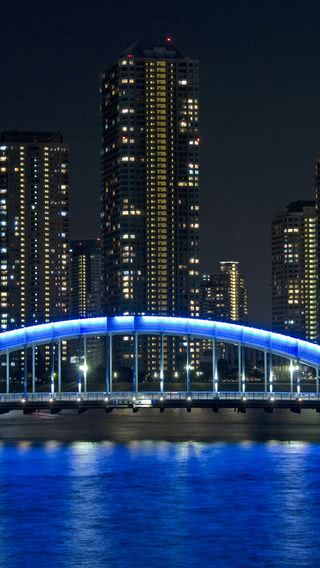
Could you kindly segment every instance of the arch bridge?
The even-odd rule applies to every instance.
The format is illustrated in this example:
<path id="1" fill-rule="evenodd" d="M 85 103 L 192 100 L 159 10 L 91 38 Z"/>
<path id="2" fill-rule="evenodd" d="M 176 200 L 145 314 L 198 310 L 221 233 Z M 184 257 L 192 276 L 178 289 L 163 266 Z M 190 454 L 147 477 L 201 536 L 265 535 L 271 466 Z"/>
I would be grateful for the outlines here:
<path id="1" fill-rule="evenodd" d="M 209 407 L 216 411 L 221 407 L 233 407 L 243 412 L 249 407 L 260 407 L 271 412 L 275 407 L 288 408 L 295 412 L 300 412 L 301 407 L 320 409 L 319 384 L 320 346 L 303 340 L 265 330 L 247 326 L 201 319 L 142 315 L 136 316 L 100 317 L 70 320 L 32 326 L 0 333 L 0 355 L 5 356 L 6 382 L 6 392 L 0 395 L 0 414 L 20 407 L 27 413 L 43 408 L 50 408 L 50 412 L 58 412 L 64 408 L 77 408 L 80 413 L 92 407 L 103 407 L 108 413 L 115 408 L 132 408 L 135 412 L 141 407 L 157 407 L 163 410 L 167 407 L 183 407 L 190 411 L 192 407 Z M 173 392 L 164 390 L 164 340 L 166 336 L 186 338 L 186 392 Z M 147 336 L 160 336 L 159 375 L 159 387 L 157 392 L 143 392 L 139 387 L 139 376 L 138 337 Z M 113 392 L 113 337 L 131 335 L 134 339 L 133 379 L 131 392 Z M 192 390 L 190 378 L 190 341 L 197 338 L 209 341 L 212 346 L 212 378 L 209 391 L 197 392 Z M 62 391 L 61 342 L 80 338 L 83 348 L 83 363 L 80 367 L 77 392 L 69 393 Z M 88 389 L 87 342 L 88 337 L 106 337 L 105 347 L 106 351 L 105 392 L 92 392 Z M 236 346 L 238 363 L 237 391 L 222 391 L 219 377 L 216 346 L 218 342 Z M 264 387 L 262 392 L 248 392 L 246 388 L 246 375 L 243 352 L 245 348 L 255 349 L 263 352 L 264 370 Z M 36 348 L 42 345 L 50 345 L 50 392 L 36 392 Z M 290 378 L 290 388 L 285 392 L 275 392 L 272 356 L 279 356 L 289 360 Z M 23 393 L 11 393 L 10 360 L 12 353 L 23 351 Z M 302 364 L 315 369 L 315 389 L 310 393 L 301 392 L 301 377 L 298 371 L 294 385 L 294 371 L 299 369 Z M 32 385 L 28 391 L 28 354 L 31 350 Z"/>

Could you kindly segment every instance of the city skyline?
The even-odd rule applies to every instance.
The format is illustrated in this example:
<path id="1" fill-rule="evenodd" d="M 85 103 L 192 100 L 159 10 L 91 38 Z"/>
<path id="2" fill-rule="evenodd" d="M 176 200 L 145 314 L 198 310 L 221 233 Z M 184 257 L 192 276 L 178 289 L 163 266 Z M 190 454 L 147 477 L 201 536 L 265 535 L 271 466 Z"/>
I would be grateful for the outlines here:
<path id="1" fill-rule="evenodd" d="M 0 535 L 0 566 L 126 568 L 201 567 L 316 566 L 320 551 L 317 527 L 320 475 L 317 465 L 320 452 L 320 5 L 319 0 L 153 0 L 23 2 L 12 0 L 2 6 L 0 121 Z"/>
<path id="2" fill-rule="evenodd" d="M 290 201 L 314 198 L 314 163 L 319 150 L 317 108 L 318 93 L 316 47 L 316 23 L 319 7 L 311 1 L 308 10 L 303 10 L 298 3 L 290 3 L 290 17 L 284 30 L 279 24 L 289 4 L 271 2 L 256 9 L 232 2 L 226 8 L 221 1 L 194 11 L 192 2 L 185 4 L 185 16 L 182 23 L 178 17 L 179 7 L 164 5 L 163 15 L 156 18 L 147 11 L 146 17 L 150 16 L 149 29 L 143 29 L 134 10 L 127 6 L 120 36 L 116 24 L 106 40 L 99 32 L 101 25 L 96 19 L 91 20 L 84 6 L 73 30 L 62 33 L 72 15 L 69 6 L 65 7 L 64 20 L 55 12 L 35 12 L 33 23 L 38 34 L 29 42 L 25 51 L 21 49 L 27 39 L 22 23 L 24 10 L 16 12 L 7 7 L 9 22 L 14 13 L 16 26 L 22 25 L 20 39 L 10 53 L 3 94 L 3 104 L 0 115 L 3 129 L 61 130 L 72 150 L 71 161 L 71 238 L 95 238 L 99 230 L 99 105 L 98 74 L 132 41 L 138 38 L 162 38 L 170 32 L 179 48 L 199 58 L 202 89 L 202 142 L 201 254 L 203 269 L 209 273 L 221 258 L 235 258 L 240 261 L 248 281 L 251 317 L 254 323 L 271 325 L 271 266 L 270 219 Z M 52 48 L 49 42 L 45 60 L 38 47 L 55 36 L 58 21 L 60 33 L 58 47 Z M 23 89 L 18 105 L 11 104 L 18 85 Z M 68 54 L 69 65 L 65 65 L 63 57 L 56 58 L 56 51 Z M 103 17 L 105 10 L 98 1 L 97 8 Z M 118 7 L 111 9 L 117 22 Z M 28 63 L 30 57 L 33 61 L 32 71 Z M 305 94 L 309 104 L 303 103 Z"/>

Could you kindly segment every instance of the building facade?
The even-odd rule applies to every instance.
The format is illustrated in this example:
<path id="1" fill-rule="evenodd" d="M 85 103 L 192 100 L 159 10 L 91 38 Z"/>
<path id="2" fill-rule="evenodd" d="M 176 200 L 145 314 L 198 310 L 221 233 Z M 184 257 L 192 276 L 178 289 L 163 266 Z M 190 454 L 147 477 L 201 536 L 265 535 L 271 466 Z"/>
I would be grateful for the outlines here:
<path id="1" fill-rule="evenodd" d="M 199 63 L 179 53 L 168 37 L 164 43 L 135 43 L 103 74 L 101 83 L 103 135 L 102 144 L 102 187 L 101 198 L 103 308 L 108 315 L 133 314 L 199 316 L 200 309 L 199 302 L 199 125 Z M 157 338 L 147 350 L 148 365 L 151 370 L 159 368 Z M 165 341 L 165 360 L 175 360 L 174 342 Z"/>
<path id="2" fill-rule="evenodd" d="M 286 333 L 312 341 L 317 341 L 317 285 L 318 281 L 317 270 L 317 219 L 314 201 L 298 201 L 288 205 L 285 210 L 275 217 L 272 224 L 272 327 L 274 331 Z"/>
<path id="3" fill-rule="evenodd" d="M 66 318 L 68 314 L 69 288 L 69 245 L 68 196 L 69 190 L 68 167 L 68 148 L 63 142 L 61 134 L 36 132 L 3 132 L 0 137 L 0 245 L 1 263 L 0 267 L 1 283 L 1 308 L 0 319 L 1 331 Z"/>
<path id="4" fill-rule="evenodd" d="M 245 279 L 239 271 L 239 262 L 235 261 L 221 261 L 219 264 L 220 272 L 215 274 L 202 274 L 201 279 L 201 316 L 207 319 L 237 322 L 245 324 L 248 320 L 248 293 Z"/>

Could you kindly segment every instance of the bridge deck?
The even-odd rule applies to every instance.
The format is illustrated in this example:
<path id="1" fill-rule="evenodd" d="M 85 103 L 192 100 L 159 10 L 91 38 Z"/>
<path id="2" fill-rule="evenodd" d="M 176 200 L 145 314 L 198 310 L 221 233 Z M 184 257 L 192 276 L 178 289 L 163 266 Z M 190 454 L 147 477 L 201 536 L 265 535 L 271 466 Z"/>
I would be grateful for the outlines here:
<path id="1" fill-rule="evenodd" d="M 107 395 L 102 392 L 95 393 L 91 392 L 80 394 L 73 392 L 52 395 L 48 393 L 36 393 L 25 396 L 21 393 L 9 394 L 0 394 L 0 414 L 16 410 L 23 410 L 25 414 L 30 414 L 39 410 L 49 409 L 53 414 L 65 409 L 74 409 L 81 413 L 89 409 L 104 409 L 107 413 L 117 409 L 132 409 L 135 413 L 141 408 L 157 409 L 162 411 L 165 409 L 184 408 L 189 411 L 193 408 L 205 408 L 217 411 L 222 408 L 233 408 L 243 413 L 248 408 L 263 409 L 268 412 L 278 408 L 299 412 L 303 409 L 314 409 L 320 412 L 320 395 L 316 393 L 276 393 L 254 392 L 243 393 L 235 392 L 194 392 L 190 393 L 182 392 L 151 393 L 147 392 L 134 393 L 130 392 L 114 393 Z"/>

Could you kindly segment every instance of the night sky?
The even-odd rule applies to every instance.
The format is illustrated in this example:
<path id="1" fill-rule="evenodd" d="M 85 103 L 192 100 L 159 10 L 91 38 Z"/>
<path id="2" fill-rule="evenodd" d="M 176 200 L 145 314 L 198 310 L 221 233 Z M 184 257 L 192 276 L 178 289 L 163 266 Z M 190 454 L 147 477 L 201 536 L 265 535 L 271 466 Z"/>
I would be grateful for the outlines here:
<path id="1" fill-rule="evenodd" d="M 252 323 L 269 325 L 271 312 L 271 258 L 270 227 L 272 216 L 290 201 L 314 198 L 313 180 L 315 159 L 320 150 L 320 2 L 311 0 L 280 0 L 132 1 L 18 1 L 1 5 L 1 67 L 0 129 L 60 130 L 71 150 L 71 237 L 90 238 L 99 234 L 99 152 L 100 148 L 99 73 L 116 59 L 123 49 L 138 39 L 161 39 L 170 34 L 177 46 L 189 56 L 200 59 L 201 81 L 201 225 L 201 257 L 203 270 L 215 272 L 219 260 L 238 259 L 249 284 L 249 315 Z"/>

